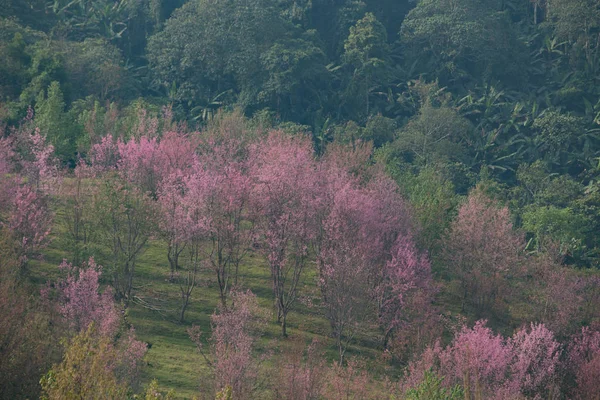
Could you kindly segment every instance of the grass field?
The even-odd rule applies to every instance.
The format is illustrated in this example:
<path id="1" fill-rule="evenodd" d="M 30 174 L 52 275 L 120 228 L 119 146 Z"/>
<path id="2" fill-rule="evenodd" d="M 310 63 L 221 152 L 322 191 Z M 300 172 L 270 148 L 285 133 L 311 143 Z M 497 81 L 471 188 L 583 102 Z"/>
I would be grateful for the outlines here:
<path id="1" fill-rule="evenodd" d="M 129 304 L 127 319 L 135 327 L 138 338 L 149 345 L 142 373 L 142 386 L 146 385 L 153 379 L 157 379 L 162 390 L 174 389 L 178 399 L 189 399 L 194 396 L 211 395 L 210 371 L 204 359 L 188 336 L 187 329 L 193 325 L 200 326 L 206 340 L 210 335 L 210 317 L 217 307 L 219 299 L 218 288 L 210 271 L 202 271 L 200 284 L 195 288 L 183 323 L 178 322 L 180 304 L 178 284 L 169 282 L 169 266 L 166 254 L 166 244 L 159 240 L 150 240 L 138 262 L 134 282 L 134 294 L 137 300 Z M 301 296 L 312 300 L 315 305 L 307 306 L 308 302 L 300 301 L 296 303 L 296 309 L 288 315 L 288 338 L 282 338 L 280 327 L 272 317 L 255 345 L 257 355 L 273 353 L 262 365 L 266 379 L 290 343 L 300 340 L 309 343 L 315 338 L 319 341 L 329 362 L 338 358 L 333 339 L 329 337 L 330 326 L 318 306 L 318 292 L 315 267 L 311 265 L 304 273 Z M 272 311 L 273 305 L 269 270 L 263 257 L 257 253 L 249 253 L 240 267 L 240 286 L 249 289 L 257 296 L 259 303 L 265 310 Z M 59 276 L 58 266 L 63 259 L 69 260 L 70 255 L 60 237 L 61 226 L 57 224 L 54 230 L 54 239 L 49 247 L 45 250 L 43 260 L 31 262 L 32 280 L 41 285 L 48 281 L 56 280 Z M 347 356 L 364 358 L 371 373 L 381 372 L 381 364 L 377 362 L 379 353 L 377 331 L 373 330 L 358 336 L 347 352 Z M 99 251 L 95 256 L 97 262 L 102 265 L 102 256 Z M 57 220 L 60 220 L 60 210 L 57 210 Z"/>

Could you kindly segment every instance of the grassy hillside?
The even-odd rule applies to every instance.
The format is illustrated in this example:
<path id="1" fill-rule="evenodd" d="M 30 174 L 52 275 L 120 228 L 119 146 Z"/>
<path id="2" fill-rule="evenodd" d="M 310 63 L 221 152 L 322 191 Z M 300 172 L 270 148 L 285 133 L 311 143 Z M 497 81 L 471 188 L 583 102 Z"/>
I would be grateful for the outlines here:
<path id="1" fill-rule="evenodd" d="M 156 378 L 163 390 L 175 389 L 178 399 L 189 399 L 195 396 L 212 394 L 210 368 L 187 334 L 187 329 L 193 325 L 201 326 L 206 342 L 210 334 L 210 317 L 217 308 L 219 300 L 219 289 L 210 270 L 203 270 L 200 276 L 200 283 L 194 290 L 183 324 L 178 322 L 180 306 L 180 290 L 177 282 L 169 282 L 169 266 L 166 254 L 166 243 L 154 237 L 148 244 L 137 265 L 134 286 L 135 299 L 127 308 L 127 319 L 135 328 L 138 339 L 148 343 L 149 347 L 142 372 L 142 387 Z M 314 338 L 321 344 L 328 362 L 333 362 L 338 356 L 333 339 L 329 337 L 330 324 L 323 316 L 318 304 L 319 296 L 314 265 L 305 271 L 300 301 L 288 317 L 288 338 L 282 338 L 280 327 L 272 316 L 256 346 L 257 354 L 273 354 L 263 362 L 264 379 L 268 379 L 284 353 L 299 340 L 309 344 Z M 240 269 L 240 286 L 253 292 L 257 297 L 261 306 L 270 313 L 273 309 L 270 273 L 266 262 L 259 252 L 250 252 L 244 260 Z M 51 245 L 45 250 L 43 260 L 32 262 L 32 279 L 40 285 L 57 279 L 59 275 L 58 266 L 62 260 L 71 257 L 60 238 L 62 229 L 60 222 L 62 209 L 55 208 L 56 218 Z M 377 329 L 373 329 L 358 336 L 347 352 L 347 356 L 363 358 L 373 375 L 383 372 L 377 358 L 381 351 Z M 103 264 L 102 256 L 99 251 L 95 256 L 97 263 Z"/>

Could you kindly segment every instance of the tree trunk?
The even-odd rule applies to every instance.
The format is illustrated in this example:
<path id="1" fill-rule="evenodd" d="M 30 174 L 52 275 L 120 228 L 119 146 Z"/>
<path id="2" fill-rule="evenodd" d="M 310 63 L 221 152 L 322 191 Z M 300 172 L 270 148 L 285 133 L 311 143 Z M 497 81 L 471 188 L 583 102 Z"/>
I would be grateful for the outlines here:
<path id="1" fill-rule="evenodd" d="M 283 337 L 287 337 L 287 313 L 284 313 L 282 317 L 281 325 L 282 329 L 282 335 Z"/>
<path id="2" fill-rule="evenodd" d="M 189 296 L 182 295 L 182 306 L 181 308 L 179 322 L 182 323 L 184 322 L 184 316 L 187 306 L 189 302 Z"/>

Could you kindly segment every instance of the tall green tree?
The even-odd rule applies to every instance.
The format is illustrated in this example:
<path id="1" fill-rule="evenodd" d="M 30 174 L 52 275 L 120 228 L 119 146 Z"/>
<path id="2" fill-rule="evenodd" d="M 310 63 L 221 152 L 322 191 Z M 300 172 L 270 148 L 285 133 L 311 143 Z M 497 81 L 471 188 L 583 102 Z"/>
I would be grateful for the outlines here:
<path id="1" fill-rule="evenodd" d="M 65 104 L 62 91 L 58 82 L 55 81 L 51 83 L 46 92 L 40 92 L 36 101 L 35 110 L 35 124 L 55 148 L 56 154 L 64 161 L 75 159 L 76 145 L 79 132 L 70 117 L 65 111 Z"/>
<path id="2" fill-rule="evenodd" d="M 462 0 L 452 1 L 422 0 L 408 14 L 402 25 L 400 36 L 400 49 L 407 68 L 414 68 L 416 73 L 425 74 L 430 79 L 439 79 L 441 86 L 450 85 L 459 89 L 479 81 L 501 80 L 506 83 L 517 87 L 525 81 L 523 62 L 527 56 L 527 50 L 517 39 L 517 33 L 506 13 L 502 11 L 501 0 Z"/>
<path id="3" fill-rule="evenodd" d="M 365 17 L 356 22 L 351 28 L 348 36 L 344 44 L 344 60 L 350 71 L 350 77 L 342 97 L 344 103 L 350 106 L 349 114 L 360 115 L 365 120 L 373 110 L 373 101 L 374 93 L 379 90 L 385 92 L 385 88 L 391 81 L 390 49 L 387 42 L 387 34 L 385 28 L 375 17 L 372 13 L 367 13 Z"/>
<path id="4" fill-rule="evenodd" d="M 223 94 L 229 91 L 241 106 L 248 106 L 256 103 L 257 95 L 266 77 L 261 61 L 261 56 L 265 54 L 277 40 L 285 38 L 289 27 L 277 8 L 277 3 L 273 0 L 194 0 L 175 11 L 170 19 L 166 21 L 164 30 L 150 38 L 148 49 L 148 58 L 154 74 L 154 81 L 157 86 L 172 92 L 173 99 L 189 106 L 208 104 L 216 98 L 223 99 Z"/>

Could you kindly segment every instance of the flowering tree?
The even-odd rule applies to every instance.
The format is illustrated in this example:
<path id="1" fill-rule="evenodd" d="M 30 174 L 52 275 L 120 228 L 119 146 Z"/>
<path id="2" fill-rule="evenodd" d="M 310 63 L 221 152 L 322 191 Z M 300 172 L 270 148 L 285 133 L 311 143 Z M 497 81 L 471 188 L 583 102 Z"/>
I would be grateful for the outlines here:
<path id="1" fill-rule="evenodd" d="M 330 321 L 341 359 L 347 346 L 364 324 L 379 322 L 372 316 L 379 316 L 386 340 L 398 328 L 401 320 L 410 321 L 409 305 L 414 299 L 416 307 L 418 294 L 422 290 L 429 292 L 428 284 L 430 271 L 426 259 L 417 253 L 411 239 L 412 223 L 406 204 L 399 194 L 396 183 L 374 170 L 366 183 L 330 161 L 326 161 L 322 166 L 320 196 L 317 206 L 319 225 L 314 241 L 320 278 L 319 282 L 327 317 Z M 410 295 L 407 291 L 415 289 Z"/>
<path id="2" fill-rule="evenodd" d="M 122 177 L 127 181 L 133 184 L 144 193 L 156 194 L 158 184 L 160 181 L 164 168 L 165 161 L 162 154 L 158 149 L 158 139 L 155 137 L 150 138 L 146 136 L 142 136 L 137 140 L 132 139 L 126 142 L 119 140 L 117 144 L 119 159 L 117 166 Z"/>
<path id="3" fill-rule="evenodd" d="M 508 288 L 506 279 L 519 273 L 519 253 L 523 247 L 522 236 L 513 230 L 508 208 L 499 208 L 495 202 L 489 199 L 480 190 L 475 190 L 469 196 L 464 204 L 459 208 L 457 218 L 452 224 L 450 234 L 447 240 L 445 253 L 449 268 L 460 282 L 462 291 L 463 307 L 468 303 L 474 306 L 479 314 L 488 309 L 499 310 Z"/>
<path id="4" fill-rule="evenodd" d="M 297 339 L 290 343 L 291 350 L 285 353 L 281 358 L 281 363 L 276 366 L 276 371 L 278 384 L 274 385 L 274 390 L 277 398 L 289 400 L 307 400 L 318 399 L 321 393 L 325 380 L 325 376 L 326 370 L 322 352 L 318 348 L 318 343 L 315 338 L 307 348 L 303 340 Z"/>
<path id="5" fill-rule="evenodd" d="M 88 157 L 94 171 L 100 173 L 115 169 L 119 160 L 119 149 L 117 143 L 109 133 L 108 135 L 102 137 L 99 142 L 92 145 Z"/>
<path id="6" fill-rule="evenodd" d="M 308 263 L 308 254 L 309 242 L 316 236 L 316 208 L 317 186 L 314 179 L 316 171 L 311 142 L 307 137 L 290 137 L 281 132 L 272 132 L 267 139 L 262 141 L 253 149 L 255 156 L 251 174 L 254 180 L 253 201 L 256 214 L 261 215 L 260 232 L 264 240 L 263 248 L 270 268 L 278 321 L 282 328 L 282 334 L 286 336 L 287 316 L 296 301 L 303 271 Z"/>
<path id="7" fill-rule="evenodd" d="M 418 327 L 425 327 L 427 320 L 431 318 L 431 304 L 435 290 L 431 274 L 431 269 L 427 257 L 419 253 L 410 237 L 399 236 L 394 246 L 391 259 L 385 263 L 382 273 L 382 279 L 375 290 L 379 303 L 379 321 L 384 333 L 384 345 L 387 345 L 388 339 L 400 330 L 409 330 L 414 335 L 424 336 L 424 332 L 419 335 Z M 417 333 L 413 331 L 412 327 L 417 328 Z"/>
<path id="8" fill-rule="evenodd" d="M 318 247 L 319 281 L 325 309 L 325 316 L 329 319 L 337 345 L 341 363 L 347 347 L 357 333 L 377 312 L 377 305 L 372 301 L 372 260 L 379 258 L 376 251 L 372 251 L 377 242 L 366 235 L 370 205 L 369 200 L 360 189 L 346 186 L 335 193 L 331 211 L 323 223 L 323 232 Z"/>
<path id="9" fill-rule="evenodd" d="M 426 350 L 420 360 L 415 361 L 409 366 L 410 376 L 406 385 L 410 387 L 423 380 L 426 371 L 432 370 L 440 376 L 445 376 L 444 385 L 448 387 L 459 384 L 464 388 L 465 399 L 499 399 L 520 398 L 524 396 L 528 398 L 554 398 L 559 364 L 560 348 L 553 335 L 543 324 L 533 324 L 527 329 L 522 329 L 511 338 L 505 339 L 500 335 L 495 335 L 490 328 L 485 326 L 485 321 L 478 321 L 473 328 L 464 327 L 456 334 L 452 343 L 443 349 L 438 343 Z"/>
<path id="10" fill-rule="evenodd" d="M 370 391 L 371 378 L 364 365 L 356 360 L 350 359 L 345 367 L 340 363 L 334 363 L 329 369 L 326 375 L 327 379 L 322 392 L 324 398 L 351 399 L 365 399 L 374 398 L 374 396 L 370 396 Z"/>
<path id="11" fill-rule="evenodd" d="M 63 272 L 67 274 L 66 278 L 57 284 L 59 305 L 58 310 L 75 332 L 85 331 L 93 321 L 96 325 L 98 332 L 102 335 L 113 337 L 118 329 L 120 322 L 120 314 L 114 303 L 112 290 L 109 286 L 103 293 L 99 292 L 99 279 L 102 273 L 102 267 L 96 264 L 93 257 L 79 269 L 64 260 L 59 267 Z"/>
<path id="12" fill-rule="evenodd" d="M 114 301 L 112 288 L 108 286 L 101 294 L 99 280 L 102 273 L 102 267 L 95 263 L 92 257 L 79 268 L 63 260 L 59 268 L 66 276 L 55 284 L 57 294 L 55 304 L 50 295 L 50 285 L 42 291 L 42 295 L 51 306 L 55 306 L 69 328 L 77 335 L 73 340 L 77 342 L 81 337 L 94 337 L 111 357 L 104 359 L 104 355 L 98 354 L 96 358 L 88 360 L 92 363 L 100 362 L 115 375 L 119 382 L 125 382 L 129 385 L 136 383 L 139 374 L 140 362 L 147 350 L 146 344 L 136 339 L 134 329 L 123 330 L 125 323 L 121 313 Z M 69 361 L 65 359 L 62 365 L 67 365 Z"/>
<path id="13" fill-rule="evenodd" d="M 160 183 L 157 196 L 158 206 L 158 211 L 157 215 L 158 225 L 167 242 L 167 257 L 170 267 L 170 273 L 169 280 L 172 282 L 179 267 L 179 258 L 186 246 L 189 227 L 186 213 L 185 198 L 186 187 L 185 178 L 181 173 L 175 173 Z"/>
<path id="14" fill-rule="evenodd" d="M 198 327 L 188 329 L 190 336 L 208 363 L 213 368 L 215 379 L 215 393 L 225 388 L 230 387 L 235 398 L 249 398 L 252 393 L 257 374 L 256 363 L 252 356 L 252 350 L 255 338 L 252 333 L 256 328 L 257 318 L 260 314 L 255 295 L 249 291 L 244 292 L 231 292 L 232 306 L 226 309 L 222 307 L 211 318 L 212 325 L 211 346 L 211 356 L 205 354 L 200 331 Z"/>
<path id="15" fill-rule="evenodd" d="M 511 379 L 506 386 L 514 388 L 510 392 L 518 392 L 531 398 L 553 398 L 552 394 L 557 392 L 558 385 L 557 376 L 559 365 L 559 359 L 561 352 L 559 344 L 554 338 L 554 334 L 542 324 L 531 324 L 529 328 L 518 331 L 511 339 L 509 344 L 512 348 L 513 356 L 510 367 Z"/>
<path id="16" fill-rule="evenodd" d="M 54 148 L 36 126 L 33 120 L 33 110 L 29 107 L 27 115 L 18 126 L 10 128 L 8 138 L 2 139 L 2 143 L 0 147 L 0 164 L 4 165 L 3 169 L 7 168 L 19 173 L 27 178 L 29 184 L 46 193 L 53 193 L 58 191 L 57 183 L 59 182 L 58 166 L 58 162 L 54 155 Z"/>
<path id="17" fill-rule="evenodd" d="M 585 400 L 597 400 L 600 393 L 600 332 L 585 326 L 579 334 L 574 337 L 568 348 L 568 361 L 570 369 L 573 371 L 577 385 L 574 391 L 575 398 Z"/>
<path id="18" fill-rule="evenodd" d="M 22 184 L 16 186 L 16 191 L 8 219 L 6 225 L 12 233 L 16 244 L 16 249 L 22 271 L 26 268 L 28 260 L 32 257 L 38 255 L 39 251 L 47 246 L 50 240 L 49 236 L 52 222 L 52 215 L 47 204 L 47 198 L 37 190 L 30 185 Z"/>
<path id="19" fill-rule="evenodd" d="M 100 243 L 109 252 L 111 260 L 110 270 L 117 297 L 126 301 L 131 300 L 131 293 L 138 257 L 145 249 L 149 236 L 152 232 L 154 207 L 148 198 L 137 190 L 115 177 L 106 177 L 103 183 L 103 187 L 96 193 L 93 202 L 95 213 L 95 224 L 97 237 Z"/>

